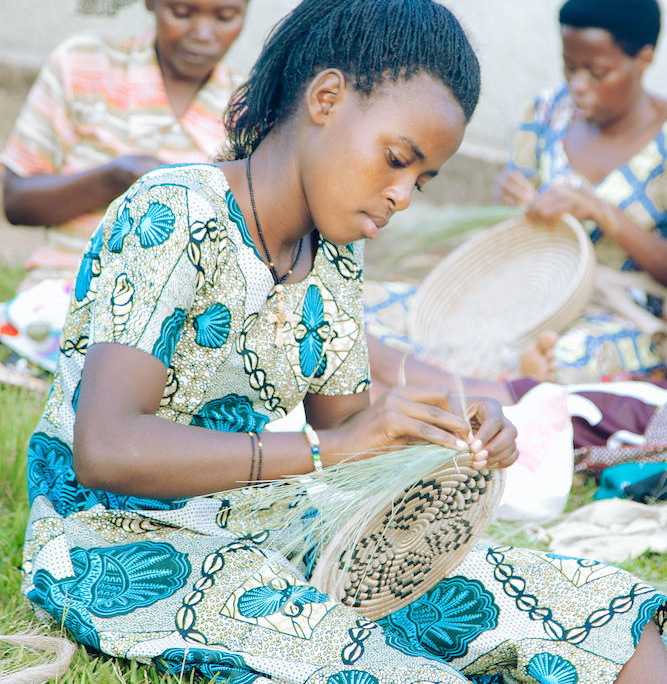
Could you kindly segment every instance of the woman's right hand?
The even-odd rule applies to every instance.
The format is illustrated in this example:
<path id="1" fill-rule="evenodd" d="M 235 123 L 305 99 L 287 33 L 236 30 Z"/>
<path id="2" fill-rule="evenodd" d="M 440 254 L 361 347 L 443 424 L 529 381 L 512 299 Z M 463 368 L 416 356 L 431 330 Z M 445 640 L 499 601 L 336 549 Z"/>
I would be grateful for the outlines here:
<path id="1" fill-rule="evenodd" d="M 439 386 L 435 387 L 421 385 L 393 387 L 366 409 L 354 415 L 337 427 L 320 432 L 322 460 L 325 467 L 358 453 L 360 459 L 387 448 L 425 441 L 459 450 L 467 446 L 469 428 L 465 419 L 450 410 L 448 394 Z"/>

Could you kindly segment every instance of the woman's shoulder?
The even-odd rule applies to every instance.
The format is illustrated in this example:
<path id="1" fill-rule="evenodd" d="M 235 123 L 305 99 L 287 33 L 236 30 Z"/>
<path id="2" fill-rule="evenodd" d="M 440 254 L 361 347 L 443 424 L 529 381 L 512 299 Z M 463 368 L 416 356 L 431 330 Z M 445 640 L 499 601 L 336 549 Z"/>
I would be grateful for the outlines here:
<path id="1" fill-rule="evenodd" d="M 572 115 L 572 103 L 567 84 L 541 90 L 535 97 L 525 104 L 521 114 L 521 120 L 519 126 L 519 130 L 528 130 L 541 137 L 561 133 L 569 126 Z"/>
<path id="2" fill-rule="evenodd" d="M 93 57 L 106 55 L 110 48 L 110 41 L 102 35 L 93 31 L 89 32 L 81 32 L 70 35 L 57 46 L 51 53 L 51 58 L 60 61 L 81 58 L 85 56 Z"/>
<path id="3" fill-rule="evenodd" d="M 133 63 L 142 63 L 141 55 L 144 55 L 143 62 L 150 61 L 155 37 L 155 33 L 151 31 L 128 37 L 116 37 L 90 31 L 72 34 L 57 46 L 51 53 L 49 61 L 58 65 L 61 70 L 67 72 L 71 70 L 84 68 L 93 73 L 105 70 L 111 67 Z"/>
<path id="4" fill-rule="evenodd" d="M 535 99 L 536 106 L 542 110 L 545 115 L 553 116 L 564 109 L 570 111 L 572 104 L 569 88 L 565 82 L 556 86 L 543 89 L 537 95 Z"/>
<path id="5" fill-rule="evenodd" d="M 214 164 L 204 163 L 178 163 L 176 164 L 167 164 L 157 167 L 140 177 L 135 184 L 136 188 L 148 189 L 157 186 L 170 186 L 187 187 L 193 191 L 208 194 L 212 192 L 225 195 L 229 187 L 227 180 L 222 170 Z"/>

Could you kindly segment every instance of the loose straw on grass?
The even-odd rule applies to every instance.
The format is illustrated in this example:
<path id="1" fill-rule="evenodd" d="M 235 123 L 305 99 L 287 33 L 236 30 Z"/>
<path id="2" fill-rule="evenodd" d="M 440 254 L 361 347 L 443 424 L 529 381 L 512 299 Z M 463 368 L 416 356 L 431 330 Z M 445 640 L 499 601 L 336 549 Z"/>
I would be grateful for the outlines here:
<path id="1" fill-rule="evenodd" d="M 19 648 L 25 648 L 37 651 L 53 652 L 55 658 L 50 662 L 12 671 L 0 671 L 0 684 L 42 684 L 63 675 L 68 667 L 75 651 L 75 644 L 64 638 L 34 634 L 18 634 L 16 635 L 0 635 L 0 641 L 10 644 Z"/>

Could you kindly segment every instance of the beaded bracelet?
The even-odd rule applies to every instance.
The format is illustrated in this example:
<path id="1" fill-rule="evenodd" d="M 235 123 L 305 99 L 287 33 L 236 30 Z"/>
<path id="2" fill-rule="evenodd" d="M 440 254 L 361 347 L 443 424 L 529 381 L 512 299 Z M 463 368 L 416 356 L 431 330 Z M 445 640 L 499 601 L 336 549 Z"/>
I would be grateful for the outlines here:
<path id="1" fill-rule="evenodd" d="M 320 441 L 315 431 L 309 423 L 305 423 L 302 430 L 306 437 L 310 446 L 310 447 L 314 470 L 320 473 L 323 469 L 320 453 L 320 446 L 319 448 Z"/>
<path id="2" fill-rule="evenodd" d="M 256 482 L 261 482 L 262 469 L 263 449 L 263 443 L 261 439 L 261 435 L 257 434 L 258 460 L 258 464 Z"/>
<path id="3" fill-rule="evenodd" d="M 255 433 L 250 430 L 247 434 L 249 435 L 251 442 L 251 459 L 250 472 L 248 482 L 251 485 L 255 479 L 253 477 L 255 465 Z"/>

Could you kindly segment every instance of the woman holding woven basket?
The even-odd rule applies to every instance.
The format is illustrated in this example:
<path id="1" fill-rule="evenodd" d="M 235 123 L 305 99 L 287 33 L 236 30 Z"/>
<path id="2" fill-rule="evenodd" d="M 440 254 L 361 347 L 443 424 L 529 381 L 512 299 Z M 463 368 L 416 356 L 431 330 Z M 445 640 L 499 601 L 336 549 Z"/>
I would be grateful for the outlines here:
<path id="1" fill-rule="evenodd" d="M 400 385 L 369 405 L 368 359 L 361 300 L 363 239 L 372 239 L 457 149 L 480 92 L 478 62 L 459 24 L 447 8 L 431 0 L 303 0 L 272 33 L 246 84 L 234 95 L 226 119 L 229 149 L 226 162 L 167 167 L 147 173 L 111 205 L 85 252 L 75 284 L 52 393 L 29 445 L 28 470 L 31 516 L 25 544 L 25 593 L 31 601 L 66 626 L 78 641 L 108 654 L 150 661 L 173 673 L 189 671 L 239 682 L 418 683 L 502 680 L 503 673 L 529 681 L 656 682 L 655 665 L 665 660 L 655 618 L 666 597 L 626 573 L 603 564 L 501 547 L 472 549 L 452 578 L 437 577 L 436 586 L 375 623 L 307 583 L 315 559 L 306 557 L 319 515 L 307 502 L 322 492 L 322 483 L 347 477 L 350 516 L 365 506 L 364 492 L 399 483 L 419 459 L 410 443 L 421 442 L 472 452 L 471 466 L 454 466 L 454 479 L 478 474 L 468 500 L 480 498 L 494 471 L 516 460 L 515 432 L 493 400 L 470 399 L 461 416 L 442 387 Z M 304 510 L 296 522 L 303 531 L 298 567 L 280 553 L 276 533 L 291 510 Z M 263 429 L 303 399 L 308 422 L 301 432 L 272 433 Z M 376 464 L 389 451 L 395 455 L 391 471 L 375 470 L 372 483 L 349 477 L 358 463 Z M 286 484 L 246 485 L 286 477 L 301 494 L 279 506 Z M 413 554 L 407 560 L 413 576 L 429 573 L 425 562 Z M 389 551 L 372 559 L 374 578 L 389 564 Z M 449 512 L 425 502 L 422 507 L 433 522 Z"/>
<path id="2" fill-rule="evenodd" d="M 553 378 L 562 383 L 588 382 L 616 374 L 653 373 L 663 377 L 667 367 L 664 341 L 667 336 L 667 187 L 665 136 L 667 132 L 667 101 L 648 93 L 643 84 L 644 73 L 651 64 L 660 29 L 660 9 L 656 0 L 567 0 L 559 13 L 566 85 L 542 93 L 527 107 L 513 144 L 511 161 L 500 179 L 498 191 L 500 202 L 525 207 L 527 217 L 536 223 L 551 225 L 565 212 L 582 221 L 589 231 L 599 265 L 597 290 L 588 312 L 557 340 L 555 334 L 545 334 L 527 359 L 541 379 Z"/>

